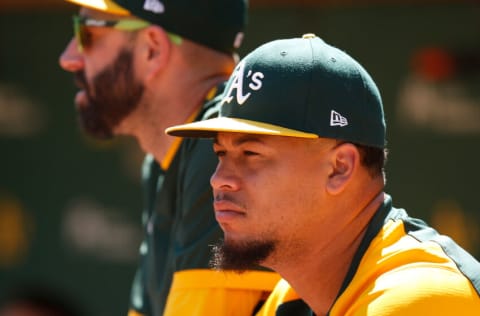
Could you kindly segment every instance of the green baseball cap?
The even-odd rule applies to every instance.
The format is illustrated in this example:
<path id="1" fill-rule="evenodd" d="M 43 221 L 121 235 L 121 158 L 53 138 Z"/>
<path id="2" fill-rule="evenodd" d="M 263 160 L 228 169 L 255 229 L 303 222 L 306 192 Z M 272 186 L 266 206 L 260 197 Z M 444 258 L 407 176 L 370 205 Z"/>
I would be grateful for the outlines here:
<path id="1" fill-rule="evenodd" d="M 160 26 L 170 32 L 213 49 L 230 54 L 240 47 L 243 39 L 243 33 L 247 20 L 248 0 L 130 0 L 65 0 L 76 4 L 119 15 L 132 15 L 149 22 Z"/>
<path id="2" fill-rule="evenodd" d="M 171 136 L 214 138 L 217 132 L 236 132 L 308 138 L 316 138 L 321 137 L 338 139 L 375 147 L 383 148 L 386 143 L 385 136 L 386 128 L 381 97 L 376 85 L 370 76 L 361 65 L 346 53 L 328 44 L 313 34 L 306 34 L 301 38 L 296 38 L 272 41 L 257 48 L 240 61 L 230 78 L 220 101 L 220 110 L 219 117 L 203 121 L 170 127 L 165 132 Z"/>
<path id="3" fill-rule="evenodd" d="M 168 31 L 203 45 L 225 53 L 232 53 L 240 47 L 243 37 L 243 32 L 246 24 L 248 0 L 136 0 L 112 0 L 117 4 L 129 11 L 132 15 L 136 16 L 153 24 L 159 25 Z"/>

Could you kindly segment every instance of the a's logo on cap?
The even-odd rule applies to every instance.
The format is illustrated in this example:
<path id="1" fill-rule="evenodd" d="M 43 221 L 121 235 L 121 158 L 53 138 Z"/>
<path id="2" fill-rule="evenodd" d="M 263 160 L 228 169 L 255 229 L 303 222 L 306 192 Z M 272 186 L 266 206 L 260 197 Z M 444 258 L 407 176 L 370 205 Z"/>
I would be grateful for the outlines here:
<path id="1" fill-rule="evenodd" d="M 236 90 L 236 99 L 238 104 L 241 105 L 247 101 L 251 94 L 251 92 L 244 94 L 243 91 L 243 82 L 244 78 L 251 81 L 247 86 L 252 90 L 257 91 L 261 89 L 262 85 L 262 79 L 264 78 L 264 74 L 261 72 L 257 72 L 253 73 L 250 69 L 245 76 L 245 61 L 241 61 L 237 66 L 230 80 L 231 83 L 228 90 L 224 95 L 222 99 L 222 103 L 230 103 L 234 97 L 233 96 L 233 90 L 237 89 Z"/>
<path id="2" fill-rule="evenodd" d="M 331 110 L 330 125 L 331 126 L 338 126 L 343 127 L 348 125 L 348 120 L 343 116 L 337 112 L 333 110 Z"/>
<path id="3" fill-rule="evenodd" d="M 144 10 L 154 12 L 152 13 L 160 14 L 165 12 L 165 7 L 163 3 L 159 0 L 146 0 L 143 7 Z"/>

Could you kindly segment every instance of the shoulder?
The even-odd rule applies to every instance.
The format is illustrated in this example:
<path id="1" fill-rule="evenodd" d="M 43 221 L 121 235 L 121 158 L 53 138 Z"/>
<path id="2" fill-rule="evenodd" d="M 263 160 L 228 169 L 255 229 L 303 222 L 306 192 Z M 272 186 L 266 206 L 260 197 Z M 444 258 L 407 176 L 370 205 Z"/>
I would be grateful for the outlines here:
<path id="1" fill-rule="evenodd" d="M 360 301 L 369 303 L 364 305 L 365 315 L 425 315 L 429 314 L 436 315 L 480 315 L 480 298 L 470 282 L 462 274 L 447 268 L 433 267 L 428 263 L 417 262 L 386 273 L 381 276 L 364 291 Z"/>
<path id="2" fill-rule="evenodd" d="M 419 221 L 415 227 L 407 227 L 411 223 L 405 224 L 403 218 L 386 222 L 365 252 L 353 279 L 334 305 L 331 315 L 409 315 L 480 315 L 480 303 L 479 292 L 474 286 L 478 277 L 478 262 L 465 255 L 459 257 L 460 249 L 457 245 L 445 243 L 445 237 L 440 238 L 436 232 Z"/>

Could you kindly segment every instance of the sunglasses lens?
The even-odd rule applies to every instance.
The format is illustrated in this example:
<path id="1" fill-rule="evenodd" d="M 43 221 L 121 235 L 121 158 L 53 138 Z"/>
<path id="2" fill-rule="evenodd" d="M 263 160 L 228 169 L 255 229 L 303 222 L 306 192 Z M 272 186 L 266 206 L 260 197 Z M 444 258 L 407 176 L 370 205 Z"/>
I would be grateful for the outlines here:
<path id="1" fill-rule="evenodd" d="M 88 29 L 91 27 L 109 27 L 114 28 L 118 30 L 125 31 L 135 31 L 149 26 L 151 23 L 141 20 L 124 19 L 118 20 L 101 20 L 75 15 L 73 17 L 73 25 L 75 38 L 77 42 L 78 48 L 80 52 L 90 47 L 92 43 L 91 31 Z"/>
<path id="2" fill-rule="evenodd" d="M 74 35 L 77 42 L 78 48 L 78 49 L 81 53 L 84 49 L 89 47 L 90 43 L 90 37 L 88 31 L 85 26 L 82 17 L 78 16 L 74 16 L 73 21 Z"/>

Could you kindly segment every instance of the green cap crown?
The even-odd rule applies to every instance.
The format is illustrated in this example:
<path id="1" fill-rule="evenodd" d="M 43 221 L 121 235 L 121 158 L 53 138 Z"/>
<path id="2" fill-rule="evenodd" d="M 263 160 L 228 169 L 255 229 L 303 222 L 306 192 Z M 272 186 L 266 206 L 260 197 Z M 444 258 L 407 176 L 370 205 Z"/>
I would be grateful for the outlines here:
<path id="1" fill-rule="evenodd" d="M 259 47 L 245 57 L 238 65 L 229 80 L 222 97 L 219 118 L 167 128 L 167 134 L 178 136 L 197 137 L 213 137 L 216 132 L 222 131 L 312 138 L 321 137 L 338 139 L 381 148 L 385 147 L 385 123 L 382 102 L 378 89 L 370 76 L 359 63 L 342 51 L 328 44 L 312 34 L 308 34 L 301 38 L 272 41 Z"/>
<path id="2" fill-rule="evenodd" d="M 136 0 L 112 0 L 117 4 L 127 10 L 133 15 L 149 22 L 160 26 L 171 32 L 208 47 L 227 53 L 232 53 L 240 46 L 247 17 L 247 0 Z"/>

